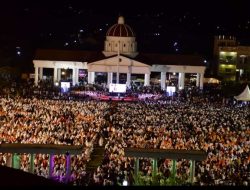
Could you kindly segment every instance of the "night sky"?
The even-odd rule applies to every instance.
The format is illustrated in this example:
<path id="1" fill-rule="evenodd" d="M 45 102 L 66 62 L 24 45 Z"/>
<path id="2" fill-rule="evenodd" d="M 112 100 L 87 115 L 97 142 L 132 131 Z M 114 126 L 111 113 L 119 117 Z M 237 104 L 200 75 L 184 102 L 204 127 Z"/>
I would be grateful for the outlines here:
<path id="1" fill-rule="evenodd" d="M 105 35 L 109 27 L 116 23 L 119 15 L 125 16 L 125 22 L 133 28 L 136 33 L 139 52 L 157 52 L 169 54 L 200 54 L 209 59 L 212 57 L 214 35 L 232 35 L 236 37 L 242 45 L 250 45 L 250 3 L 246 0 L 217 1 L 189 0 L 162 0 L 144 1 L 140 0 L 116 1 L 90 0 L 92 1 L 80 0 L 76 1 L 64 0 L 35 0 L 31 1 L 23 0 L 10 0 L 1 2 L 0 11 L 0 21 L 1 25 L 0 34 L 0 60 L 2 65 L 32 65 L 32 59 L 34 55 L 34 51 L 38 48 L 82 50 L 103 50 Z"/>

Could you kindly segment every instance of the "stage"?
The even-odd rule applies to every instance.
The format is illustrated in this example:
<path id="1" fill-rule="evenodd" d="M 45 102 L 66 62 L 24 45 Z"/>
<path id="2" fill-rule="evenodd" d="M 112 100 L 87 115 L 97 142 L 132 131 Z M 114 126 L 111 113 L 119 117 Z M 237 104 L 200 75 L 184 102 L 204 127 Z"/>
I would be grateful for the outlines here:
<path id="1" fill-rule="evenodd" d="M 138 101 L 138 98 L 132 97 L 125 97 L 119 96 L 121 97 L 117 96 L 107 96 L 103 95 L 99 97 L 100 100 L 107 101 L 125 101 L 127 102 Z"/>
<path id="2" fill-rule="evenodd" d="M 120 101 L 133 102 L 138 101 L 153 100 L 157 100 L 163 96 L 160 94 L 142 93 L 137 95 L 137 97 L 133 96 L 123 93 L 106 93 L 95 91 L 73 91 L 71 92 L 73 95 L 84 96 L 88 96 L 92 98 L 92 99 L 106 101 Z"/>

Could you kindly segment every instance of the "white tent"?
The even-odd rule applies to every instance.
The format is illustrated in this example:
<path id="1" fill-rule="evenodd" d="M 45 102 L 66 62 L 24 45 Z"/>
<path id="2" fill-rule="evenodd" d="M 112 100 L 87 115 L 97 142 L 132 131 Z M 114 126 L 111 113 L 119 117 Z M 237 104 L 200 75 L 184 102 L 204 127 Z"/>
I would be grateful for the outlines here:
<path id="1" fill-rule="evenodd" d="M 250 101 L 250 90 L 248 86 L 249 85 L 247 85 L 243 92 L 239 95 L 234 97 L 235 99 L 243 101 Z"/>

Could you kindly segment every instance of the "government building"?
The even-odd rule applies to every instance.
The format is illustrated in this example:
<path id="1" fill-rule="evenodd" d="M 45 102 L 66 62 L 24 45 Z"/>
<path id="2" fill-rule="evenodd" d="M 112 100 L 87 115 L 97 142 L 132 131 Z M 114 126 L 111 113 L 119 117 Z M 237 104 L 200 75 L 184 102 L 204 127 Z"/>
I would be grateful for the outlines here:
<path id="1" fill-rule="evenodd" d="M 109 28 L 106 34 L 106 39 L 104 42 L 104 49 L 102 52 L 94 51 L 77 51 L 46 49 L 37 49 L 33 62 L 35 70 L 35 85 L 38 85 L 39 80 L 45 79 L 49 77 L 53 80 L 54 84 L 60 84 L 66 71 L 70 71 L 70 78 L 71 86 L 79 85 L 79 77 L 85 76 L 88 84 L 94 84 L 98 75 L 101 73 L 105 78 L 106 85 L 113 83 L 121 83 L 126 84 L 129 89 L 132 79 L 138 76 L 142 77 L 144 86 L 150 86 L 152 83 L 152 73 L 158 73 L 160 77 L 158 83 L 161 87 L 161 89 L 165 90 L 171 77 L 175 77 L 177 90 L 184 89 L 188 76 L 192 75 L 194 84 L 202 90 L 203 86 L 204 74 L 206 67 L 201 56 L 195 55 L 183 55 L 163 54 L 138 52 L 137 47 L 136 35 L 132 28 L 125 23 L 124 17 L 120 16 L 117 23 Z M 50 69 L 51 76 L 45 76 L 45 69 Z"/>

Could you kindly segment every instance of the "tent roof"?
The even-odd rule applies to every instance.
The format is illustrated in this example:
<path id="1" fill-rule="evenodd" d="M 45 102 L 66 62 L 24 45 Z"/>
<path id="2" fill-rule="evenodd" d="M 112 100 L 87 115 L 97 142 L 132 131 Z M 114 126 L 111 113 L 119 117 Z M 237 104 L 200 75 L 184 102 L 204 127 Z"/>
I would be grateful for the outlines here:
<path id="1" fill-rule="evenodd" d="M 247 85 L 243 92 L 239 95 L 234 97 L 235 99 L 243 101 L 250 101 L 250 90 L 248 85 Z"/>

